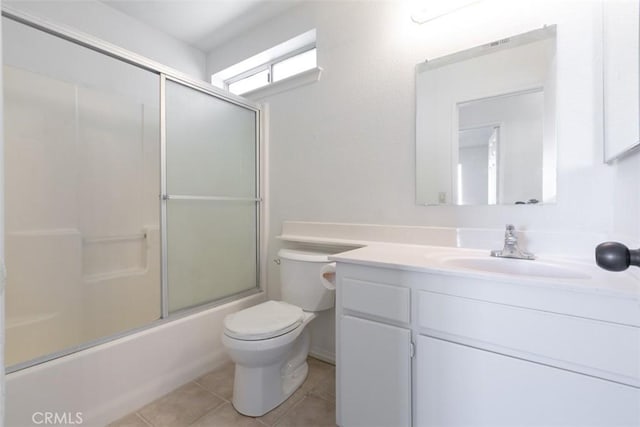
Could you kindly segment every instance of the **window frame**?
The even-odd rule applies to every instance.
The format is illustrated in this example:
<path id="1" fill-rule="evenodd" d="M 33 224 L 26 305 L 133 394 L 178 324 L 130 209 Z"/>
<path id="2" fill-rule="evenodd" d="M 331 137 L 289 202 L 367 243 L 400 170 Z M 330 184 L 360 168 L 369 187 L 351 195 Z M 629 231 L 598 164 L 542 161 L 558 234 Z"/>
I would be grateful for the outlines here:
<path id="1" fill-rule="evenodd" d="M 273 66 L 286 60 L 305 53 L 312 50 L 316 49 L 316 44 L 312 43 L 291 51 L 283 55 L 277 57 L 267 62 L 224 80 L 223 82 L 224 86 L 224 90 L 229 91 L 229 85 L 250 77 L 263 71 L 268 69 L 268 83 L 252 90 L 256 90 L 267 87 L 274 83 L 273 78 Z M 277 81 L 282 81 L 296 76 L 313 68 L 309 68 Z M 248 91 L 235 95 L 243 95 L 252 91 Z M 317 66 L 317 51 L 316 53 L 316 68 Z"/>

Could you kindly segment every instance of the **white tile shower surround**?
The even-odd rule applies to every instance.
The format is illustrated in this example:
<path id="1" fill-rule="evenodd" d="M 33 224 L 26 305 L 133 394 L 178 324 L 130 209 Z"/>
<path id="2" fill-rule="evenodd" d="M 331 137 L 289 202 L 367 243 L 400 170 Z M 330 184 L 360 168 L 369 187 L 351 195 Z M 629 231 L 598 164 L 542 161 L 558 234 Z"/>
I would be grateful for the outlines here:
<path id="1" fill-rule="evenodd" d="M 316 244 L 355 246 L 365 246 L 372 243 L 393 243 L 491 250 L 500 249 L 504 239 L 504 229 L 461 228 L 347 223 L 325 223 L 317 222 L 283 221 L 281 235 L 277 237 L 283 241 Z M 522 247 L 537 255 L 587 259 L 593 259 L 595 247 L 601 242 L 609 240 L 619 240 L 631 247 L 637 246 L 639 242 L 625 241 L 624 237 L 600 233 L 569 231 L 545 231 L 524 229 L 514 223 Z"/>
<path id="2" fill-rule="evenodd" d="M 179 427 L 183 426 L 202 427 L 263 427 L 267 426 L 314 427 L 335 426 L 335 366 L 309 357 L 309 374 L 302 386 L 288 399 L 276 408 L 261 417 L 248 417 L 240 414 L 232 407 L 234 364 L 231 362 L 184 385 L 138 410 L 112 423 L 109 427 Z"/>

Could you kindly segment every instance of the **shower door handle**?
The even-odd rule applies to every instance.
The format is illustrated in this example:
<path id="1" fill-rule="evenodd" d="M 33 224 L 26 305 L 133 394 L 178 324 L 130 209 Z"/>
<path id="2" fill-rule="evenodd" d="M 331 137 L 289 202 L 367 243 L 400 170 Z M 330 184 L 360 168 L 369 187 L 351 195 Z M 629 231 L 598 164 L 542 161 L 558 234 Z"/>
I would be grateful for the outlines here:
<path id="1" fill-rule="evenodd" d="M 0 295 L 4 294 L 4 290 L 6 285 L 6 281 L 7 275 L 5 263 L 3 259 L 0 259 Z"/>

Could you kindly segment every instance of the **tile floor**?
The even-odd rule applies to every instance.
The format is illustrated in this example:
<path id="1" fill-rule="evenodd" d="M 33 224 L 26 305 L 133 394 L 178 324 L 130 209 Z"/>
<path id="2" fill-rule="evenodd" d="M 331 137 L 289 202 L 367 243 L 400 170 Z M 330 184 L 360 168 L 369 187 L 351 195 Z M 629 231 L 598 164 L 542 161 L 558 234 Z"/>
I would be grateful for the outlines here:
<path id="1" fill-rule="evenodd" d="M 316 427 L 335 426 L 335 366 L 312 358 L 308 358 L 309 374 L 302 386 L 286 401 L 265 415 L 256 418 L 243 416 L 234 409 L 231 403 L 233 385 L 234 366 L 231 362 L 181 387 L 110 425 L 112 427 L 263 427 Z"/>

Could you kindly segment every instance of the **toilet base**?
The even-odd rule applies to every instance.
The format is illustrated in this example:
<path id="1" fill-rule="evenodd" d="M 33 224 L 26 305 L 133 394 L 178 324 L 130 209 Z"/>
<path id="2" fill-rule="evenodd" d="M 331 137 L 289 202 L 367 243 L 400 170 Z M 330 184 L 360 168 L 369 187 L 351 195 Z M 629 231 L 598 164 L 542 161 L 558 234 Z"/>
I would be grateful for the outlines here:
<path id="1" fill-rule="evenodd" d="M 299 388 L 306 378 L 308 371 L 308 366 L 306 361 L 297 371 L 295 376 L 281 380 L 282 388 L 268 393 L 264 393 L 264 389 L 248 387 L 246 382 L 241 385 L 240 389 L 237 388 L 237 382 L 242 383 L 246 377 L 256 378 L 261 373 L 251 372 L 243 372 L 239 376 L 237 370 L 234 382 L 234 389 L 232 403 L 235 409 L 243 415 L 255 417 L 261 416 L 272 410 L 281 404 L 286 400 Z M 278 379 L 268 378 L 264 378 L 263 385 L 272 381 L 278 381 Z M 241 372 L 247 369 L 240 368 Z M 242 391 L 238 393 L 234 390 L 241 390 Z M 266 372 L 263 369 L 262 373 Z"/>
<path id="2" fill-rule="evenodd" d="M 305 328 L 294 342 L 288 357 L 284 360 L 265 366 L 248 366 L 236 363 L 232 404 L 238 412 L 244 415 L 255 417 L 263 415 L 278 406 L 291 396 L 302 384 L 307 376 L 309 368 L 306 359 L 308 354 L 310 341 L 309 332 Z"/>

